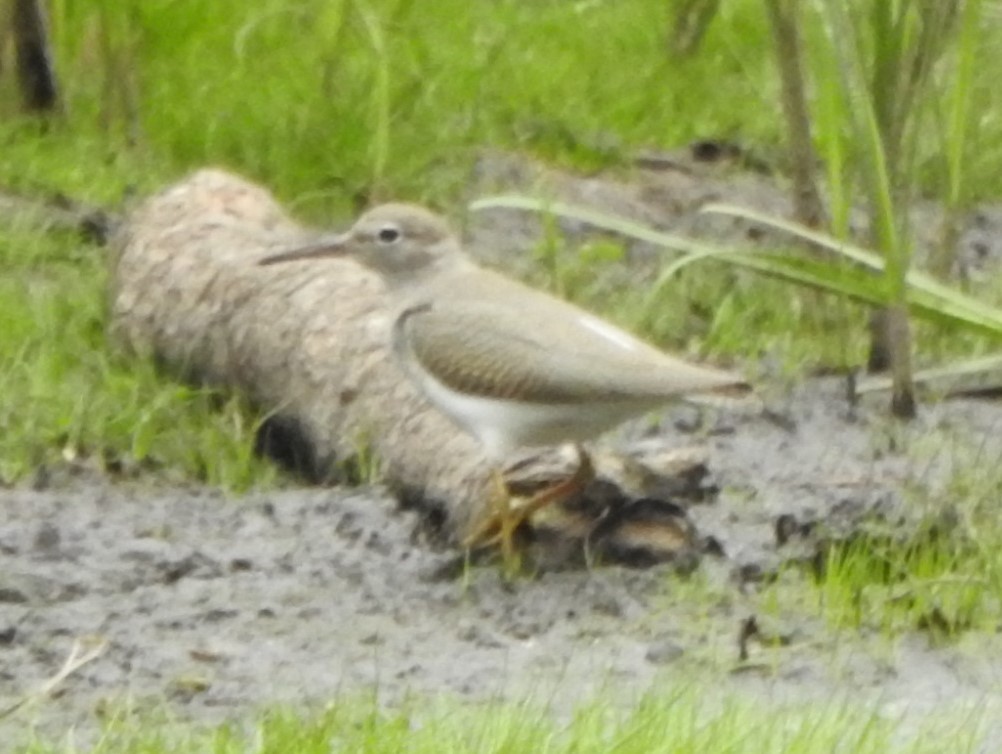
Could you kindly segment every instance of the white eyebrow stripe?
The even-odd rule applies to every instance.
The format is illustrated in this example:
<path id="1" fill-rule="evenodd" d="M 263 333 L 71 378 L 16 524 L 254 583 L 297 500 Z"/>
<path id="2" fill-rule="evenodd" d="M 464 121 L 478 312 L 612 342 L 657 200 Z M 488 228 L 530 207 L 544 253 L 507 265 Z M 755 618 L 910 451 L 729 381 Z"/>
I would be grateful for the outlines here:
<path id="1" fill-rule="evenodd" d="M 584 315 L 579 318 L 579 322 L 588 329 L 609 341 L 617 346 L 626 350 L 636 351 L 639 343 L 632 336 L 616 327 L 594 317 Z"/>

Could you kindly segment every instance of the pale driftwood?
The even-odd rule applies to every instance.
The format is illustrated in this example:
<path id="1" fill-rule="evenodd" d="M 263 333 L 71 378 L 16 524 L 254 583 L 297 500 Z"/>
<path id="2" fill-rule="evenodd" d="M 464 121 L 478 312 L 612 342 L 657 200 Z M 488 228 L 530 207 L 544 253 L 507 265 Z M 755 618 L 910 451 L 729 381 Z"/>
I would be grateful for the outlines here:
<path id="1" fill-rule="evenodd" d="M 112 318 L 114 333 L 134 349 L 146 352 L 205 381 L 237 388 L 260 404 L 297 419 L 323 464 L 371 451 L 385 462 L 389 481 L 436 500 L 455 500 L 456 512 L 470 511 L 485 494 L 488 477 L 477 444 L 424 403 L 394 364 L 386 346 L 389 303 L 377 278 L 354 262 L 336 260 L 268 267 L 256 265 L 262 257 L 307 241 L 312 236 L 290 220 L 265 191 L 223 172 L 203 171 L 150 200 L 128 219 L 116 244 L 119 255 L 115 268 Z"/>
<path id="2" fill-rule="evenodd" d="M 402 495 L 445 514 L 446 529 L 457 541 L 482 519 L 491 496 L 491 469 L 477 443 L 424 401 L 399 370 L 388 348 L 391 304 L 378 278 L 348 259 L 261 267 L 257 260 L 309 240 L 315 235 L 293 222 L 266 191 L 222 171 L 203 170 L 145 202 L 125 220 L 115 240 L 112 282 L 112 334 L 123 343 L 201 381 L 241 390 L 261 406 L 295 422 L 321 467 L 368 451 L 380 460 L 385 480 Z M 582 542 L 598 531 L 612 555 L 630 546 L 616 539 L 620 531 L 655 560 L 694 544 L 694 533 L 681 510 L 669 504 L 638 506 L 618 482 L 604 481 L 576 500 L 539 518 L 536 528 L 542 539 Z M 514 488 L 526 489 L 565 477 L 571 466 L 556 453 L 539 453 L 509 470 L 506 477 Z M 600 467 L 623 479 L 636 471 L 615 460 L 603 460 Z M 652 486 L 646 481 L 631 486 L 641 491 Z M 690 473 L 700 463 L 683 464 Z"/>

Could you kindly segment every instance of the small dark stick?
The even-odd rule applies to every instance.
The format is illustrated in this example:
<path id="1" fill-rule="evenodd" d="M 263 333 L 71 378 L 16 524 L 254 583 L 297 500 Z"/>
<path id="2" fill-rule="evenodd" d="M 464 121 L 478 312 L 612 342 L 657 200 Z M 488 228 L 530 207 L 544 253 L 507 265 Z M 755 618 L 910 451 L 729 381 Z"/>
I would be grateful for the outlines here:
<path id="1" fill-rule="evenodd" d="M 52 59 L 45 8 L 40 0 L 13 0 L 12 27 L 15 43 L 17 76 L 25 108 L 30 112 L 51 112 L 57 108 L 59 99 L 57 81 Z"/>

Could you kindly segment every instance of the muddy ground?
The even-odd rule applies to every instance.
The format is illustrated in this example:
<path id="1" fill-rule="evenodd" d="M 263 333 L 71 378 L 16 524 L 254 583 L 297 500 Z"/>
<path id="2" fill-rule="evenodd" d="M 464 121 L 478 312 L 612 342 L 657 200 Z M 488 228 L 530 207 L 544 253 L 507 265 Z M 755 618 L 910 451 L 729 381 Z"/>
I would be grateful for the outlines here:
<path id="1" fill-rule="evenodd" d="M 12 702 L 56 672 L 78 636 L 99 635 L 108 641 L 107 651 L 67 680 L 60 695 L 0 721 L 0 739 L 62 735 L 74 727 L 85 741 L 109 710 L 167 709 L 177 718 L 208 722 L 238 718 L 269 702 L 321 703 L 336 694 L 375 689 L 387 704 L 413 691 L 483 699 L 538 693 L 564 711 L 601 688 L 613 688 L 624 703 L 663 680 L 719 679 L 716 688 L 781 700 L 852 698 L 917 723 L 933 712 L 978 704 L 998 712 L 1002 731 L 1002 665 L 962 642 L 937 648 L 923 633 L 893 644 L 850 631 L 837 635 L 805 615 L 758 616 L 782 635 L 784 647 L 751 646 L 749 662 L 740 663 L 736 638 L 742 621 L 756 613 L 754 575 L 798 554 L 797 544 L 776 545 L 775 522 L 782 513 L 803 521 L 821 518 L 852 524 L 863 511 L 900 511 L 905 486 L 939 484 L 952 465 L 980 447 L 982 463 L 999 462 L 1002 406 L 972 399 L 928 407 L 915 427 L 889 433 L 879 406 L 849 411 L 838 380 L 808 382 L 785 402 L 793 428 L 759 418 L 717 419 L 712 433 L 692 434 L 686 407 L 667 411 L 664 426 L 678 444 L 708 443 L 719 495 L 689 510 L 703 532 L 721 541 L 725 555 L 705 558 L 694 576 L 678 577 L 669 566 L 640 571 L 616 567 L 546 573 L 508 585 L 492 567 L 476 568 L 459 578 L 442 571 L 453 555 L 424 546 L 416 513 L 402 511 L 379 489 L 288 489 L 233 499 L 199 488 L 165 489 L 116 484 L 87 475 L 61 477 L 52 488 L 0 490 L 0 705 Z"/>
<path id="2" fill-rule="evenodd" d="M 720 545 L 687 577 L 669 565 L 642 570 L 613 567 L 545 573 L 509 584 L 491 566 L 456 573 L 455 554 L 428 546 L 417 512 L 403 510 L 381 489 L 294 488 L 231 499 L 208 489 L 156 487 L 153 482 L 114 483 L 93 473 L 58 470 L 35 485 L 0 491 L 0 711 L 55 675 L 77 638 L 96 635 L 107 640 L 106 652 L 67 679 L 58 696 L 0 719 L 0 742 L 75 732 L 85 743 L 108 713 L 165 709 L 177 719 L 208 723 L 245 716 L 274 701 L 320 704 L 337 694 L 377 690 L 384 704 L 416 691 L 476 700 L 537 695 L 562 713 L 604 688 L 626 704 L 657 684 L 702 679 L 717 691 L 786 702 L 850 700 L 917 726 L 941 712 L 976 706 L 997 725 L 987 732 L 986 752 L 1002 737 L 1002 666 L 995 637 L 971 636 L 939 645 L 920 630 L 901 640 L 849 630 L 835 633 L 808 610 L 769 615 L 755 599 L 761 583 L 785 563 L 811 558 L 824 536 L 851 536 L 873 518 L 890 531 L 907 527 L 923 514 L 915 501 L 934 499 L 946 525 L 963 521 L 963 500 L 950 500 L 945 483 L 958 467 L 997 468 L 1002 458 L 1002 403 L 971 398 L 924 406 L 920 420 L 906 427 L 890 425 L 879 397 L 850 408 L 840 379 L 809 380 L 790 392 L 770 386 L 769 403 L 779 417 L 711 415 L 706 423 L 691 407 L 667 410 L 660 431 L 673 445 L 709 447 L 710 487 L 720 491 L 687 507 L 700 532 Z M 557 198 L 596 206 L 689 235 L 733 240 L 747 235 L 747 227 L 697 213 L 703 201 L 723 200 L 782 212 L 786 198 L 771 178 L 749 173 L 715 177 L 690 164 L 628 183 L 569 176 L 489 155 L 479 166 L 471 187 L 472 196 L 548 184 Z M 508 261 L 531 245 L 540 225 L 504 211 L 480 214 L 468 235 L 487 258 Z M 973 214 L 962 238 L 968 274 L 998 255 L 1002 210 Z M 780 646 L 752 643 L 743 662 L 737 640 L 741 626 L 754 615 Z M 793 539 L 781 545 L 776 537 L 779 520 Z M 924 228 L 937 228 L 935 213 L 926 212 Z M 638 425 L 624 430 L 619 441 L 640 433 Z"/>

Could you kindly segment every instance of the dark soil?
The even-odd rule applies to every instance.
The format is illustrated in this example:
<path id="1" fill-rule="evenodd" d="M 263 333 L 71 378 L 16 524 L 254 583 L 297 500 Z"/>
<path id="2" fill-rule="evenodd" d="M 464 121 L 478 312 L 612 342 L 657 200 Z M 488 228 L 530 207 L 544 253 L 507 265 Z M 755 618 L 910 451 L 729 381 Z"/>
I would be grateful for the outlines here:
<path id="1" fill-rule="evenodd" d="M 747 662 L 740 661 L 738 637 L 743 622 L 755 614 L 755 586 L 784 560 L 804 556 L 810 521 L 828 521 L 827 531 L 851 532 L 867 518 L 908 515 L 898 492 L 909 484 L 936 485 L 967 444 L 946 443 L 932 456 L 920 451 L 925 437 L 959 428 L 997 464 L 1002 408 L 982 401 L 952 402 L 929 408 L 915 426 L 889 433 L 876 409 L 847 410 L 838 381 L 810 382 L 788 401 L 784 426 L 762 418 L 720 419 L 706 438 L 721 495 L 689 510 L 703 533 L 718 540 L 724 555 L 706 558 L 694 576 L 680 577 L 667 566 L 642 571 L 616 567 L 546 573 L 507 584 L 491 566 L 445 576 L 452 552 L 435 552 L 422 542 L 420 522 L 377 489 L 289 489 L 232 500 L 205 489 L 153 489 L 80 477 L 43 491 L 20 489 L 0 491 L 0 704 L 12 703 L 56 673 L 76 638 L 96 634 L 108 640 L 107 652 L 69 678 L 59 695 L 0 721 L 0 739 L 17 740 L 34 730 L 48 736 L 96 730 L 102 710 L 166 708 L 179 718 L 208 722 L 244 715 L 269 702 L 319 703 L 335 694 L 375 689 L 387 704 L 412 691 L 480 699 L 542 693 L 566 710 L 600 688 L 621 688 L 627 701 L 651 686 L 659 676 L 721 679 L 732 689 L 790 701 L 864 695 L 889 713 L 917 720 L 942 707 L 1001 704 L 1002 667 L 956 645 L 937 649 L 921 632 L 887 649 L 887 641 L 845 630 L 838 637 L 810 616 L 757 616 L 780 641 L 774 648 L 751 643 Z M 676 408 L 666 415 L 666 425 L 682 446 L 692 442 L 690 409 Z M 778 546 L 775 529 L 782 515 L 785 531 L 793 539 Z M 897 448 L 880 439 L 894 434 Z"/>

